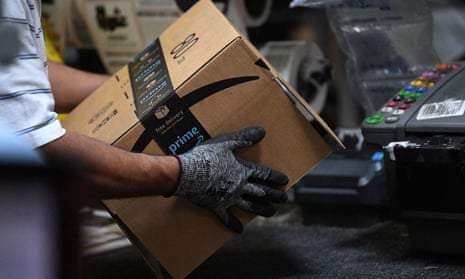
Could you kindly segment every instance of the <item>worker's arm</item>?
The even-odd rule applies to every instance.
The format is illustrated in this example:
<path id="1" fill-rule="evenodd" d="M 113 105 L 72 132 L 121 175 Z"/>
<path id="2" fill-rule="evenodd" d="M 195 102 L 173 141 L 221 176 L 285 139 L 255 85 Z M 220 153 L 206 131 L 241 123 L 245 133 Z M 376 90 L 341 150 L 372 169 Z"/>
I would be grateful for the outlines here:
<path id="1" fill-rule="evenodd" d="M 48 63 L 49 78 L 55 100 L 55 111 L 61 113 L 65 113 L 69 112 L 86 97 L 101 85 L 110 77 L 109 75 L 93 73 L 79 70 L 66 65 L 50 61 Z"/>
<path id="2" fill-rule="evenodd" d="M 155 156 L 139 153 L 131 153 L 109 145 L 88 137 L 68 131 L 64 136 L 45 145 L 40 148 L 48 162 L 53 166 L 71 166 L 78 172 L 76 177 L 84 179 L 81 184 L 86 187 L 91 187 L 90 192 L 97 192 L 97 198 L 116 198 L 146 195 L 159 195 L 171 193 L 176 189 L 180 170 L 178 160 L 172 156 Z"/>
<path id="3" fill-rule="evenodd" d="M 173 156 L 153 156 L 128 152 L 88 137 L 72 132 L 68 130 L 64 136 L 45 145 L 40 148 L 49 163 L 58 167 L 65 166 L 77 166 L 78 176 L 83 179 L 82 185 L 91 186 L 91 192 L 96 192 L 99 198 L 126 197 L 145 195 L 159 195 L 173 192 L 177 186 L 179 173 L 179 162 Z M 49 61 L 49 78 L 55 100 L 55 111 L 60 112 L 69 112 L 78 104 L 108 79 L 109 75 L 99 74 L 82 71 L 53 61 Z"/>

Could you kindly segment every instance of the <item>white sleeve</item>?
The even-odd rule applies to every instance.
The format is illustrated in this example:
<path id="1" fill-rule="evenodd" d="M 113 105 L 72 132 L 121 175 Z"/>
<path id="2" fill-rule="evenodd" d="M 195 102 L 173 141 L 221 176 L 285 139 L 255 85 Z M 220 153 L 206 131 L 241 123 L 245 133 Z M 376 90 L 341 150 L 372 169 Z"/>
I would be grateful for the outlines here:
<path id="1" fill-rule="evenodd" d="M 47 60 L 43 32 L 40 19 L 40 1 L 14 0 L 16 1 L 0 1 L 0 32 L 8 35 L 6 40 L 5 36 L 0 36 L 0 50 L 3 50 L 0 56 L 0 122 L 12 127 L 16 133 L 27 140 L 35 147 L 41 146 L 62 136 L 65 132 L 57 118 L 57 114 L 54 111 L 54 101 L 47 71 Z"/>

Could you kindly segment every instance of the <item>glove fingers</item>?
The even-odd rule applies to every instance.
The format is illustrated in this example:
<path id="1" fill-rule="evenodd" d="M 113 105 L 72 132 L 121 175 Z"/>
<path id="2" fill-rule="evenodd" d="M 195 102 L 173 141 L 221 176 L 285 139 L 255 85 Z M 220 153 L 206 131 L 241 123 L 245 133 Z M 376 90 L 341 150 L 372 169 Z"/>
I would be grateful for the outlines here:
<path id="1" fill-rule="evenodd" d="M 287 201 L 288 197 L 286 191 L 283 190 L 278 188 L 271 188 L 265 185 L 256 184 L 252 183 L 248 183 L 243 189 L 242 193 L 244 196 L 248 196 L 254 198 L 256 198 L 270 202 L 277 203 L 283 203 Z"/>
<path id="2" fill-rule="evenodd" d="M 236 216 L 232 213 L 230 208 L 223 210 L 218 210 L 214 211 L 217 216 L 222 223 L 231 230 L 237 233 L 242 233 L 243 229 L 243 225 L 242 224 Z"/>
<path id="3" fill-rule="evenodd" d="M 242 164 L 251 170 L 251 175 L 248 180 L 255 183 L 263 184 L 274 187 L 287 185 L 289 181 L 287 175 L 276 170 L 266 167 L 265 166 L 238 158 L 237 160 Z"/>
<path id="4" fill-rule="evenodd" d="M 266 217 L 270 217 L 274 215 L 276 211 L 275 210 L 273 206 L 269 203 L 261 201 L 250 199 L 251 200 L 245 199 L 241 201 L 240 201 L 237 206 L 241 209 L 248 212 L 258 215 Z"/>

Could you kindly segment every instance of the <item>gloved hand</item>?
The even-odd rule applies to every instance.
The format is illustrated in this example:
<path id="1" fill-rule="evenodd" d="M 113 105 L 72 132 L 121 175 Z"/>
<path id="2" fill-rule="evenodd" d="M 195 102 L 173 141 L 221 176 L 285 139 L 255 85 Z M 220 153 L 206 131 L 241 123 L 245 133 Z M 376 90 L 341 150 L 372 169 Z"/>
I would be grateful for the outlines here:
<path id="1" fill-rule="evenodd" d="M 237 158 L 233 151 L 237 148 L 250 146 L 260 141 L 265 135 L 264 129 L 259 127 L 251 127 L 238 132 L 226 134 L 206 141 L 195 147 L 187 153 L 178 156 L 182 167 L 179 185 L 173 195 L 184 197 L 193 202 L 209 209 L 215 213 L 222 223 L 237 233 L 241 233 L 244 225 L 230 212 L 233 205 L 245 211 L 267 217 L 274 215 L 275 211 L 271 203 L 281 203 L 287 201 L 287 195 L 284 190 L 270 187 L 282 186 L 288 184 L 288 177 L 281 173 L 261 165 L 250 162 Z"/>

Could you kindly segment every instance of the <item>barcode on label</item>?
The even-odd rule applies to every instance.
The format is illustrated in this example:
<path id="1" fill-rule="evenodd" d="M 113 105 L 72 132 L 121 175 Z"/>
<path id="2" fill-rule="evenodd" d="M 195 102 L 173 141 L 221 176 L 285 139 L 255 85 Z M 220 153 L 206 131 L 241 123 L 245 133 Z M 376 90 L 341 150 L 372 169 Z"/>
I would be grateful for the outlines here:
<path id="1" fill-rule="evenodd" d="M 450 99 L 442 102 L 438 102 L 426 104 L 422 106 L 416 118 L 418 120 L 423 120 L 428 119 L 448 117 L 455 116 L 460 116 L 464 114 L 465 110 L 465 101 L 461 100 Z"/>

